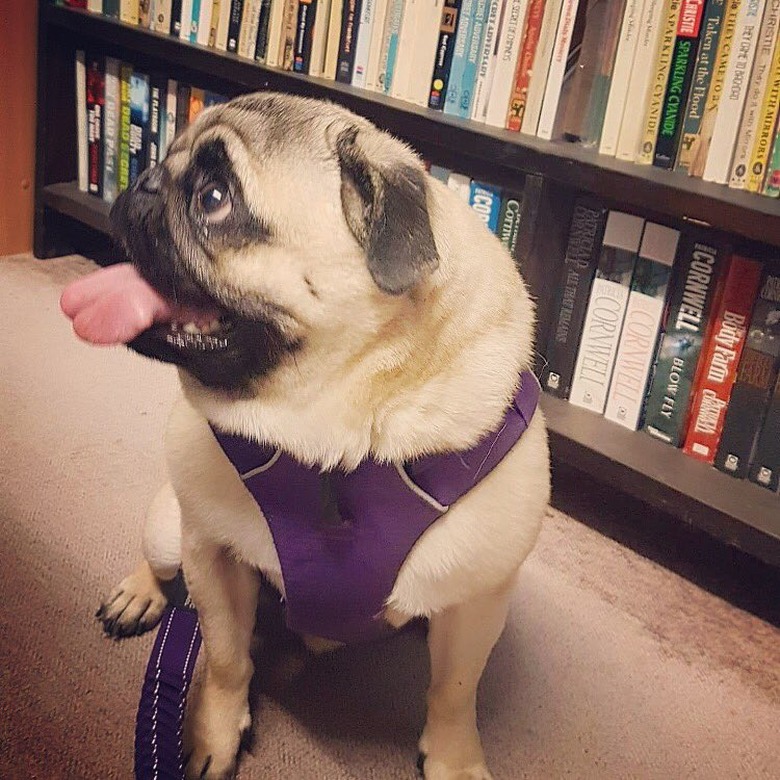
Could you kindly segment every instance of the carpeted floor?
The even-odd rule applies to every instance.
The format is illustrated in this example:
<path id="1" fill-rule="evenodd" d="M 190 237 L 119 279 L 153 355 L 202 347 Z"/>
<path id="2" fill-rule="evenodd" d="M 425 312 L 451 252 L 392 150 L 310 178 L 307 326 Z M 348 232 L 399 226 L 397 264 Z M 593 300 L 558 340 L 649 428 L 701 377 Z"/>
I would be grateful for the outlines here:
<path id="1" fill-rule="evenodd" d="M 62 285 L 92 267 L 78 257 L 42 262 L 24 257 L 0 260 L 0 756 L 0 777 L 85 780 L 132 777 L 133 718 L 152 635 L 119 643 L 104 639 L 93 616 L 99 597 L 138 560 L 141 516 L 161 477 L 161 430 L 176 387 L 174 371 L 118 349 L 96 349 L 78 343 L 56 305 Z M 497 780 L 564 778 L 702 778 L 780 778 L 780 631 L 552 509 L 537 548 L 524 566 L 507 629 L 491 657 L 480 691 L 480 722 L 487 755 Z M 423 722 L 427 662 L 423 637 L 412 631 L 373 648 L 348 650 L 317 662 L 282 695 L 259 697 L 254 751 L 241 763 L 239 779 L 372 780 L 415 778 L 416 739 Z"/>

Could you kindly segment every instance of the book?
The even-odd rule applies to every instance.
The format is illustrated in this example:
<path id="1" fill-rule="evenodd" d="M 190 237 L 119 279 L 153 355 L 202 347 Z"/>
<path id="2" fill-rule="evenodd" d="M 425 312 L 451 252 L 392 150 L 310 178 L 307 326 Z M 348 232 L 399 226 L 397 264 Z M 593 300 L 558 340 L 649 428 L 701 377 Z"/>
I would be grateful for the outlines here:
<path id="1" fill-rule="evenodd" d="M 120 0 L 103 0 L 103 8 L 102 13 L 109 18 L 120 19 Z M 164 32 L 168 32 L 167 28 Z M 60 5 L 59 1 L 57 4 Z"/>
<path id="2" fill-rule="evenodd" d="M 502 194 L 496 232 L 502 244 L 517 261 L 518 238 L 522 221 L 523 203 L 523 196 L 522 192 L 506 192 Z"/>
<path id="3" fill-rule="evenodd" d="M 469 48 L 474 38 L 474 31 L 477 18 L 477 12 L 480 8 L 483 16 L 487 3 L 483 0 L 462 0 L 460 16 L 456 35 L 453 55 L 451 63 L 446 96 L 444 104 L 444 112 L 456 116 L 467 117 L 465 111 L 470 108 L 473 80 L 469 80 L 468 74 L 471 70 L 468 66 Z"/>
<path id="4" fill-rule="evenodd" d="M 216 48 L 216 40 L 218 32 L 219 24 L 222 13 L 223 5 L 228 9 L 227 12 L 229 15 L 229 0 L 216 0 L 212 0 L 212 5 L 207 24 L 206 40 L 205 45 L 211 48 Z"/>
<path id="5" fill-rule="evenodd" d="M 129 151 L 129 182 L 131 186 L 145 168 L 148 158 L 149 124 L 150 109 L 149 104 L 149 75 L 133 71 L 130 81 L 130 128 Z"/>
<path id="6" fill-rule="evenodd" d="M 146 29 L 149 29 L 152 21 L 150 12 L 151 0 L 139 0 L 139 18 L 138 25 Z M 93 0 L 89 0 L 91 3 Z"/>
<path id="7" fill-rule="evenodd" d="M 176 123 L 177 109 L 177 96 L 178 84 L 176 80 L 168 79 L 166 88 L 164 122 L 164 132 L 161 133 L 161 139 L 160 160 L 164 159 L 167 155 L 167 152 L 176 135 L 177 129 Z"/>
<path id="8" fill-rule="evenodd" d="M 362 7 L 362 0 L 344 0 L 344 6 L 337 64 L 336 80 L 345 83 L 350 84 L 352 80 L 356 39 Z"/>
<path id="9" fill-rule="evenodd" d="M 701 40 L 694 67 L 692 79 L 685 111 L 677 159 L 675 169 L 688 172 L 693 157 L 695 145 L 700 133 L 709 87 L 713 73 L 724 13 L 726 6 L 725 0 L 708 0 L 701 28 Z"/>
<path id="10" fill-rule="evenodd" d="M 689 229 L 683 233 L 678 249 L 670 301 L 664 317 L 663 332 L 650 389 L 647 397 L 644 428 L 651 435 L 676 447 L 681 446 L 686 430 L 691 394 L 717 288 L 720 268 L 724 261 L 726 250 L 707 233 L 696 229 Z"/>
<path id="11" fill-rule="evenodd" d="M 169 33 L 172 37 L 179 38 L 181 33 L 181 19 L 183 4 L 183 0 L 171 0 L 171 7 L 170 26 Z"/>
<path id="12" fill-rule="evenodd" d="M 180 40 L 189 41 L 190 39 L 192 24 L 192 11 L 195 0 L 182 0 L 181 7 L 180 21 L 178 35 Z"/>
<path id="13" fill-rule="evenodd" d="M 159 163 L 161 159 L 160 151 L 161 143 L 161 131 L 163 127 L 162 117 L 165 109 L 165 99 L 167 87 L 166 79 L 158 74 L 153 74 L 150 79 L 150 107 L 147 167 L 153 167 Z"/>
<path id="14" fill-rule="evenodd" d="M 86 64 L 86 85 L 88 164 L 88 193 L 99 196 L 103 196 L 103 162 L 104 88 L 105 58 L 99 55 L 89 54 Z"/>
<path id="15" fill-rule="evenodd" d="M 172 0 L 156 0 L 154 18 L 152 28 L 157 32 L 169 35 L 171 27 Z"/>
<path id="16" fill-rule="evenodd" d="M 661 324 L 680 235 L 680 231 L 649 221 L 645 226 L 633 277 L 621 335 L 604 413 L 604 417 L 631 430 L 637 430 L 642 421 L 645 399 L 651 375 L 659 337 Z"/>
<path id="17" fill-rule="evenodd" d="M 429 172 L 432 176 L 440 181 L 446 185 L 452 172 L 451 170 L 445 167 L 432 164 L 430 168 Z"/>
<path id="18" fill-rule="evenodd" d="M 564 0 L 546 0 L 540 29 L 529 80 L 520 132 L 531 135 L 536 135 L 547 83 L 559 20 Z"/>
<path id="19" fill-rule="evenodd" d="M 78 189 L 83 192 L 88 192 L 89 167 L 88 156 L 88 128 L 86 82 L 86 56 L 84 50 L 77 50 L 75 57 L 76 110 L 77 166 Z"/>
<path id="20" fill-rule="evenodd" d="M 120 67 L 120 106 L 119 129 L 118 178 L 118 191 L 122 192 L 130 185 L 130 140 L 131 116 L 130 93 L 131 80 L 133 72 L 132 66 L 122 63 Z"/>
<path id="21" fill-rule="evenodd" d="M 325 58 L 322 77 L 335 81 L 338 61 L 339 43 L 343 17 L 343 3 L 338 0 L 332 0 L 330 17 L 328 21 L 328 28 L 326 45 L 325 50 Z M 271 18 L 273 23 L 273 8 Z"/>
<path id="22" fill-rule="evenodd" d="M 771 393 L 780 369 L 780 270 L 776 267 L 768 266 L 763 276 L 749 326 L 747 338 L 738 367 L 736 381 L 732 390 L 723 426 L 723 431 L 713 465 L 720 470 L 742 479 L 747 477 L 751 457 Z"/>
<path id="23" fill-rule="evenodd" d="M 232 9 L 232 4 L 231 0 L 220 0 L 219 11 L 217 18 L 217 23 L 215 37 L 213 47 L 220 51 L 227 51 L 228 34 Z"/>
<path id="24" fill-rule="evenodd" d="M 760 30 L 741 121 L 739 127 L 728 185 L 734 189 L 745 189 L 747 182 L 748 170 L 759 120 L 759 115 L 770 78 L 770 72 L 777 40 L 778 24 L 780 17 L 780 3 L 767 2 Z"/>
<path id="25" fill-rule="evenodd" d="M 202 46 L 208 46 L 211 29 L 211 22 L 214 5 L 214 0 L 200 0 L 197 17 L 195 14 L 195 8 L 193 8 L 193 22 L 190 39 L 192 43 L 196 43 Z"/>
<path id="26" fill-rule="evenodd" d="M 177 134 L 182 132 L 186 128 L 189 123 L 189 117 L 191 93 L 191 86 L 179 82 L 177 86 L 177 93 L 176 130 Z"/>
<path id="27" fill-rule="evenodd" d="M 749 470 L 749 479 L 753 482 L 776 493 L 780 484 L 780 375 L 778 375 L 774 385 L 773 393 L 768 405 Z"/>
<path id="28" fill-rule="evenodd" d="M 296 36 L 293 50 L 292 71 L 303 73 L 307 73 L 310 65 L 314 28 L 318 7 L 318 0 L 299 0 Z"/>
<path id="29" fill-rule="evenodd" d="M 553 311 L 554 315 L 544 356 L 546 362 L 541 379 L 542 387 L 554 396 L 565 399 L 569 396 L 582 330 L 582 326 L 589 300 L 608 212 L 605 207 L 586 200 L 579 200 L 574 208 Z"/>
<path id="30" fill-rule="evenodd" d="M 682 6 L 682 0 L 671 0 L 666 10 L 665 16 L 662 20 L 662 26 L 658 49 L 653 70 L 652 81 L 644 117 L 644 127 L 640 136 L 640 145 L 635 160 L 639 164 L 649 165 L 653 163 L 655 148 L 666 86 L 671 65 L 678 23 Z"/>
<path id="31" fill-rule="evenodd" d="M 469 201 L 470 205 L 491 232 L 496 233 L 498 226 L 498 222 L 501 206 L 501 194 L 499 188 L 481 182 L 473 181 L 470 185 L 470 197 Z"/>
<path id="32" fill-rule="evenodd" d="M 376 0 L 363 0 L 359 24 L 357 31 L 353 69 L 351 82 L 353 86 L 365 88 L 369 54 L 369 47 L 372 37 L 375 18 Z"/>
<path id="33" fill-rule="evenodd" d="M 726 411 L 736 377 L 736 373 L 744 345 L 751 314 L 758 290 L 762 269 L 762 263 L 734 254 L 729 263 L 723 286 L 723 290 L 713 314 L 711 331 L 702 352 L 701 365 L 697 384 L 692 393 L 690 420 L 683 447 L 685 453 L 706 463 L 713 463 L 719 442 Z"/>
<path id="34" fill-rule="evenodd" d="M 595 275 L 583 324 L 569 397 L 570 403 L 600 414 L 604 411 L 631 287 L 631 282 L 644 227 L 644 218 L 617 211 L 610 211 L 607 219 Z"/>
<path id="35" fill-rule="evenodd" d="M 565 72 L 571 44 L 579 0 L 563 0 L 560 18 L 558 24 L 548 76 L 536 135 L 541 138 L 549 140 L 553 137 Z"/>
<path id="36" fill-rule="evenodd" d="M 118 192 L 118 173 L 119 123 L 121 106 L 120 99 L 120 63 L 116 58 L 106 57 L 105 62 L 104 122 L 103 145 L 103 199 L 111 204 L 116 199 Z"/>
<path id="37" fill-rule="evenodd" d="M 240 35 L 240 31 L 244 8 L 244 4 L 245 0 L 231 0 L 230 16 L 229 20 L 226 44 L 226 51 L 237 54 Z"/>
<path id="38" fill-rule="evenodd" d="M 743 0 L 726 0 L 721 26 L 721 32 L 714 61 L 710 84 L 707 93 L 704 111 L 697 136 L 691 141 L 689 175 L 699 177 L 703 175 L 710 146 L 723 90 L 724 80 L 731 53 L 737 19 Z"/>
<path id="39" fill-rule="evenodd" d="M 423 107 L 427 106 L 428 102 L 436 54 L 436 45 L 438 40 L 443 6 L 443 0 L 420 0 L 417 16 L 417 33 L 413 40 L 413 52 L 407 98 L 410 102 Z"/>
<path id="40" fill-rule="evenodd" d="M 523 196 L 520 214 L 520 221 L 517 231 L 516 241 L 513 252 L 517 264 L 529 280 L 533 272 L 533 265 L 528 263 L 535 240 L 539 223 L 538 217 L 542 199 L 543 189 L 546 181 L 540 174 L 525 174 L 523 185 Z M 540 273 L 546 273 L 546 269 L 536 266 Z"/>
<path id="41" fill-rule="evenodd" d="M 472 102 L 471 119 L 475 121 L 485 122 L 489 97 L 494 75 L 498 53 L 498 38 L 500 18 L 507 0 L 488 0 L 485 27 L 481 48 L 477 61 L 477 68 L 474 86 L 474 94 Z"/>
<path id="42" fill-rule="evenodd" d="M 263 0 L 245 0 L 240 32 L 239 31 L 238 55 L 249 59 L 255 59 L 258 29 Z M 297 18 L 296 20 L 296 33 L 297 31 Z M 297 2 L 296 4 L 296 14 L 297 12 Z"/>
<path id="43" fill-rule="evenodd" d="M 267 57 L 269 37 L 269 28 L 271 12 L 272 0 L 261 0 L 254 50 L 255 54 L 255 60 L 261 63 L 265 63 Z M 317 0 L 318 4 L 318 9 L 324 7 L 326 14 L 329 8 L 330 0 Z"/>
<path id="44" fill-rule="evenodd" d="M 615 156 L 621 123 L 628 93 L 629 83 L 641 29 L 641 22 L 644 5 L 644 0 L 628 0 L 625 5 L 614 66 L 614 70 L 608 97 L 599 145 L 599 154 Z"/>
<path id="45" fill-rule="evenodd" d="M 444 0 L 438 39 L 435 55 L 428 106 L 433 109 L 442 110 L 446 101 L 447 87 L 453 55 L 455 48 L 456 34 L 462 6 L 461 0 Z"/>
<path id="46" fill-rule="evenodd" d="M 133 25 L 138 25 L 139 21 L 139 0 L 121 0 L 120 5 L 120 21 Z"/>
<path id="47" fill-rule="evenodd" d="M 382 86 L 379 80 L 380 63 L 382 52 L 383 37 L 387 18 L 389 4 L 388 0 L 375 0 L 374 21 L 371 28 L 371 37 L 368 44 L 368 58 L 367 62 L 365 88 L 374 91 L 382 91 Z"/>
<path id="48" fill-rule="evenodd" d="M 88 0 L 87 5 L 87 10 L 94 13 L 103 13 L 103 0 Z"/>
<path id="49" fill-rule="evenodd" d="M 771 197 L 776 197 L 780 196 L 780 124 L 775 132 L 774 141 L 770 158 L 767 166 L 764 183 L 761 190 L 762 194 Z"/>
<path id="50" fill-rule="evenodd" d="M 755 142 L 753 148 L 748 170 L 748 175 L 746 187 L 750 192 L 760 192 L 764 179 L 778 117 L 778 108 L 780 104 L 780 43 L 776 44 L 770 69 L 769 78 L 758 119 Z"/>
<path id="51" fill-rule="evenodd" d="M 718 108 L 717 115 L 703 175 L 703 180 L 727 184 L 739 126 L 746 99 L 750 74 L 759 36 L 760 23 L 766 0 L 746 0 L 741 6 L 734 33 L 734 47 L 730 56 L 723 83 L 723 92 Z"/>
<path id="52" fill-rule="evenodd" d="M 546 0 L 530 0 L 525 7 L 524 19 L 518 27 L 516 36 L 517 40 L 508 56 L 513 58 L 515 65 L 510 81 L 508 101 L 502 98 L 504 106 L 501 118 L 502 124 L 498 125 L 498 115 L 495 116 L 497 126 L 503 126 L 515 132 L 519 132 L 522 126 L 528 97 L 528 92 L 534 67 L 534 62 L 541 34 L 545 9 L 547 5 Z"/>
<path id="53" fill-rule="evenodd" d="M 471 200 L 471 181 L 469 177 L 458 173 L 452 172 L 447 181 L 447 186 L 458 194 L 461 199 L 470 204 Z"/>
<path id="54" fill-rule="evenodd" d="M 682 0 L 681 8 L 669 75 L 663 100 L 660 121 L 656 138 L 653 161 L 654 166 L 672 170 L 675 164 L 682 128 L 683 113 L 691 86 L 699 46 L 702 18 L 705 0 Z"/>
<path id="55" fill-rule="evenodd" d="M 672 0 L 645 0 L 640 25 L 639 37 L 632 67 L 627 93 L 632 99 L 626 102 L 621 121 L 615 153 L 617 159 L 634 162 L 644 137 L 645 113 L 640 107 L 648 105 L 655 75 L 655 65 L 663 27 L 663 21 L 668 16 Z"/>
<path id="56" fill-rule="evenodd" d="M 318 10 L 314 22 L 312 37 L 312 46 L 310 59 L 307 72 L 310 75 L 319 77 L 323 75 L 325 63 L 327 39 L 332 4 L 331 0 L 317 0 L 318 4 Z"/>
<path id="57" fill-rule="evenodd" d="M 187 125 L 192 124 L 205 107 L 205 98 L 206 94 L 204 89 L 195 87 L 191 87 L 187 117 Z"/>

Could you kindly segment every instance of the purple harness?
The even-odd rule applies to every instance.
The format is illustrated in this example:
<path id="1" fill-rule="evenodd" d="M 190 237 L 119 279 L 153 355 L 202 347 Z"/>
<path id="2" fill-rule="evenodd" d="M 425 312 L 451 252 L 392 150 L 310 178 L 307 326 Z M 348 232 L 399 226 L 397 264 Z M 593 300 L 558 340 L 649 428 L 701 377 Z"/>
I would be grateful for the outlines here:
<path id="1" fill-rule="evenodd" d="M 529 371 L 521 373 L 520 386 L 498 429 L 467 452 L 429 456 L 407 464 L 381 464 L 369 459 L 352 472 L 324 472 L 302 465 L 282 452 L 239 437 L 214 430 L 215 437 L 261 509 L 269 525 L 280 560 L 285 590 L 287 624 L 293 631 L 350 643 L 377 639 L 390 631 L 381 614 L 404 560 L 424 532 L 501 461 L 527 429 L 538 405 L 540 386 L 535 376 Z M 195 616 L 175 607 L 165 617 L 148 667 L 136 733 L 136 778 L 181 778 L 181 719 L 170 731 L 169 747 L 162 751 L 149 722 L 154 719 L 147 701 L 168 677 L 175 683 L 170 690 L 170 716 L 181 713 L 199 642 Z M 159 764 L 163 753 L 170 755 L 170 770 L 153 773 L 151 767 Z M 174 670 L 165 672 L 167 641 Z M 176 643 L 171 636 L 178 619 L 182 635 Z M 153 758 L 150 747 L 156 745 Z"/>

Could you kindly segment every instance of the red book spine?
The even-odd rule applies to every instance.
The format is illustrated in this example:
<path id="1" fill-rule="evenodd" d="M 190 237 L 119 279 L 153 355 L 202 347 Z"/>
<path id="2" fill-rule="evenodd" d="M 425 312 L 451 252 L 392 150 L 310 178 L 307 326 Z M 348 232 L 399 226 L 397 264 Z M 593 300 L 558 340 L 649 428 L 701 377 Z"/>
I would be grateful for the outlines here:
<path id="1" fill-rule="evenodd" d="M 510 99 L 506 125 L 507 129 L 517 132 L 521 130 L 534 59 L 540 35 L 546 0 L 531 0 L 524 26 L 524 38 L 515 70 L 513 90 Z"/>
<path id="2" fill-rule="evenodd" d="M 88 127 L 88 192 L 97 195 L 102 195 L 102 180 L 103 176 L 102 153 L 102 142 L 105 76 L 101 58 L 90 57 L 87 64 L 86 87 Z"/>
<path id="3" fill-rule="evenodd" d="M 729 265 L 723 289 L 704 350 L 691 410 L 690 421 L 683 450 L 689 455 L 704 462 L 713 463 L 723 429 L 723 425 L 740 358 L 745 342 L 751 314 L 761 279 L 762 263 L 739 256 L 733 256 Z"/>

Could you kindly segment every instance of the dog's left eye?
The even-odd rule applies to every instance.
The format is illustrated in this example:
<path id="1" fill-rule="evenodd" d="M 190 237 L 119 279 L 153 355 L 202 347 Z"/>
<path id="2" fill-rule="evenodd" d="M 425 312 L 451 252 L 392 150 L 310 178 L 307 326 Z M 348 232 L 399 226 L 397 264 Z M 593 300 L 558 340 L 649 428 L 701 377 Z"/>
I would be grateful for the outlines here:
<path id="1" fill-rule="evenodd" d="M 197 197 L 198 208 L 208 221 L 213 223 L 222 221 L 228 216 L 232 209 L 232 200 L 227 186 L 219 182 L 211 182 L 201 188 Z"/>

